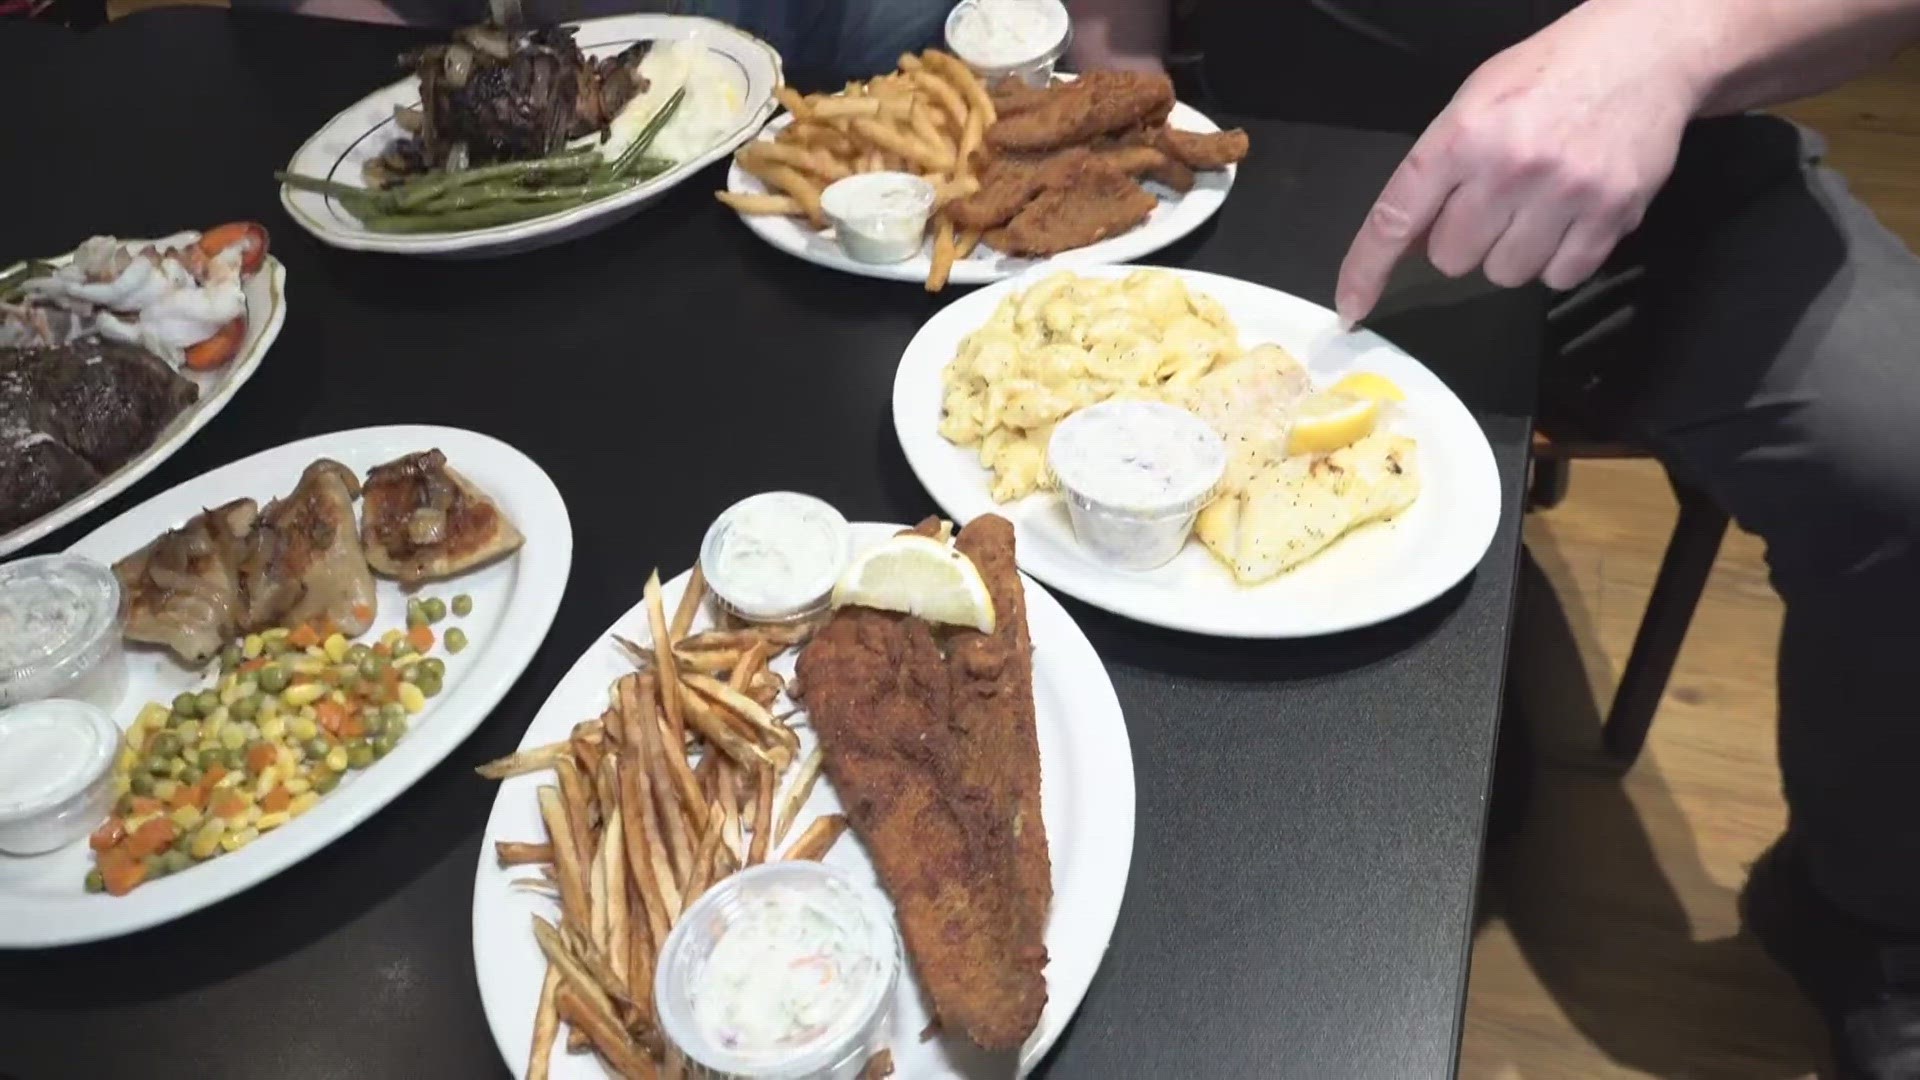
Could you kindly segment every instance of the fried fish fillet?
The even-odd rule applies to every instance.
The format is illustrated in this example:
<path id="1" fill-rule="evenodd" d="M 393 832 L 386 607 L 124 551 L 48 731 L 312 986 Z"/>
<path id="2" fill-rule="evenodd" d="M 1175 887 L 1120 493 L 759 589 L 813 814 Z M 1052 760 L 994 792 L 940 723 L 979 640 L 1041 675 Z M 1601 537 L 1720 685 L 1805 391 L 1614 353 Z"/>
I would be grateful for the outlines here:
<path id="1" fill-rule="evenodd" d="M 1157 127 L 1165 121 L 1175 101 L 1173 86 L 1166 75 L 1124 72 L 1090 72 L 1070 82 L 1046 89 L 1046 100 L 997 121 L 985 132 L 987 145 L 1002 152 L 1033 152 L 1055 149 L 1131 129 Z"/>
<path id="2" fill-rule="evenodd" d="M 1251 148 L 1249 137 L 1242 128 L 1210 133 L 1189 132 L 1167 126 L 1154 131 L 1154 145 L 1169 157 L 1194 170 L 1203 171 L 1223 169 L 1244 159 Z"/>
<path id="3" fill-rule="evenodd" d="M 1032 689 L 1031 648 L 1010 523 L 989 515 L 963 529 L 956 544 L 980 569 L 996 605 L 996 633 L 951 632 L 943 640 L 924 620 L 862 608 L 841 608 L 812 640 L 797 662 L 802 698 L 825 753 L 824 767 L 895 904 L 904 939 L 940 1024 L 989 1050 L 1021 1047 L 1037 1023 L 1046 1000 L 1044 932 L 1051 900 L 1051 870 L 1040 800 L 1040 768 Z"/>
<path id="4" fill-rule="evenodd" d="M 984 235 L 984 242 L 1005 255 L 1041 257 L 1081 247 L 1128 231 L 1148 220 L 1159 201 L 1129 177 L 1091 158 L 1069 182 L 1050 187 L 1031 199 L 1009 223 Z"/>

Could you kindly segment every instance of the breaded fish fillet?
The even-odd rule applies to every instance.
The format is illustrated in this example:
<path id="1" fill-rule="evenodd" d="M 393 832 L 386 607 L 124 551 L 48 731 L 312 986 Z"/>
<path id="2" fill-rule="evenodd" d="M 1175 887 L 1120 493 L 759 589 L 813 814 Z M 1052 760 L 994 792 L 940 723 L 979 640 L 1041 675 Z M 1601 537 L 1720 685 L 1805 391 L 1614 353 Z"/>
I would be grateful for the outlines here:
<path id="1" fill-rule="evenodd" d="M 905 942 L 941 1025 L 990 1050 L 1017 1049 L 1033 1031 L 1046 1001 L 1044 932 L 1051 900 L 1051 870 L 1040 800 L 1040 768 L 1032 690 L 1031 653 L 1021 583 L 1015 570 L 1012 526 L 989 515 L 963 529 L 956 544 L 980 569 L 995 603 L 998 626 L 991 636 L 963 630 L 941 639 L 920 619 L 861 608 L 842 608 L 811 641 L 798 660 L 799 689 L 825 753 L 824 767 L 896 906 Z"/>
<path id="2" fill-rule="evenodd" d="M 1159 201 L 1129 177 L 1095 160 L 1088 160 L 1071 181 L 1047 188 L 1025 205 L 1017 215 L 1002 228 L 987 233 L 983 240 L 997 251 L 1014 256 L 1046 256 L 1085 246 L 1125 232 L 1148 220 Z"/>
<path id="3" fill-rule="evenodd" d="M 1136 128 L 1163 124 L 1175 101 L 1173 86 L 1165 75 L 1127 72 L 1093 72 L 1045 91 L 1048 99 L 998 121 L 985 132 L 988 146 L 1004 152 L 1033 152 L 1049 150 Z"/>

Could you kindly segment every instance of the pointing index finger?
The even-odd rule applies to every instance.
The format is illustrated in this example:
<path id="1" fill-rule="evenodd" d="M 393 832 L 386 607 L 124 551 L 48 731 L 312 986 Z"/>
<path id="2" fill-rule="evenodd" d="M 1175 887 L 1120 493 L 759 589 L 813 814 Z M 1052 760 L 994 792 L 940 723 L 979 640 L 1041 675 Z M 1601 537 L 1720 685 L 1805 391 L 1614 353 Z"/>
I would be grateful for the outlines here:
<path id="1" fill-rule="evenodd" d="M 1364 221 L 1343 262 L 1336 291 L 1336 305 L 1342 324 L 1350 328 L 1368 315 L 1380 299 L 1391 271 L 1435 220 L 1460 178 L 1450 155 L 1442 153 L 1435 135 L 1439 122 L 1421 138 L 1392 175 Z"/>

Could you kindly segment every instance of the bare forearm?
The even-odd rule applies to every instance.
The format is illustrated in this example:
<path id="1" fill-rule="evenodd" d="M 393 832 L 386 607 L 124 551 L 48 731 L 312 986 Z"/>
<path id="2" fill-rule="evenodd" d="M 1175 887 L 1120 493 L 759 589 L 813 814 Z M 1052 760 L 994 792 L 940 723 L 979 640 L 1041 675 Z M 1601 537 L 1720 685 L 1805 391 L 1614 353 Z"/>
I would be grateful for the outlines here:
<path id="1" fill-rule="evenodd" d="M 1097 69 L 1156 70 L 1163 68 L 1170 27 L 1170 0 L 1065 0 L 1073 18 L 1074 32 L 1071 56 L 1077 67 L 1084 70 Z"/>
<path id="2" fill-rule="evenodd" d="M 1667 49 L 1697 92 L 1696 115 L 1720 115 L 1769 106 L 1823 91 L 1845 82 L 1892 55 L 1920 35 L 1920 0 L 1592 0 L 1568 18 L 1618 18 L 1634 28 L 1640 40 Z"/>

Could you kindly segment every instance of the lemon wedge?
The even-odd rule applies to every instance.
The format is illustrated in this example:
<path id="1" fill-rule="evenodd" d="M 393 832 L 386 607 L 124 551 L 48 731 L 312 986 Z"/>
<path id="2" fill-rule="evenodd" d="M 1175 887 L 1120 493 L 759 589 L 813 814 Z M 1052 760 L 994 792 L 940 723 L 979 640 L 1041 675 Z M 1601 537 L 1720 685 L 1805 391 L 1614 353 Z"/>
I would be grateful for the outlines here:
<path id="1" fill-rule="evenodd" d="M 968 557 L 938 540 L 918 534 L 901 534 L 861 553 L 833 590 L 833 606 L 860 606 L 912 615 L 931 622 L 970 627 L 985 633 L 992 633 L 996 624 L 994 604 L 980 572 Z"/>
<path id="2" fill-rule="evenodd" d="M 1334 452 L 1353 444 L 1374 431 L 1380 407 L 1380 402 L 1338 391 L 1330 390 L 1307 395 L 1297 403 L 1289 436 L 1288 455 Z"/>
<path id="3" fill-rule="evenodd" d="M 1385 376 L 1371 372 L 1355 372 L 1342 378 L 1331 387 L 1331 391 L 1378 402 L 1397 402 L 1405 400 L 1404 392 L 1391 380 Z"/>

